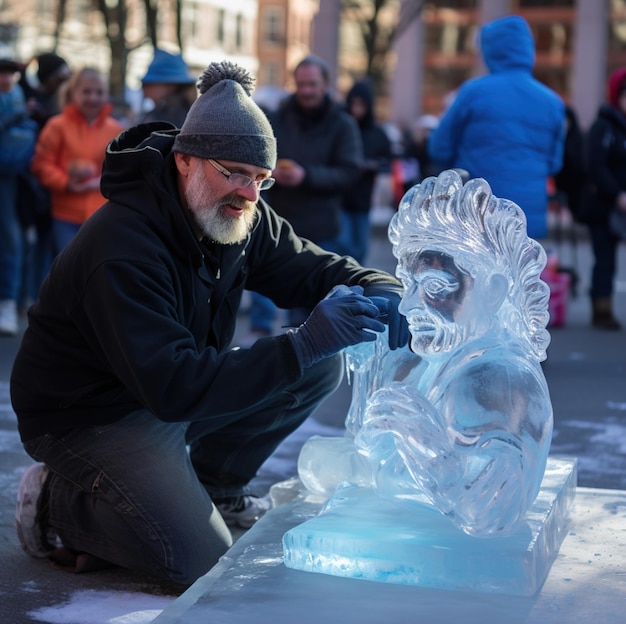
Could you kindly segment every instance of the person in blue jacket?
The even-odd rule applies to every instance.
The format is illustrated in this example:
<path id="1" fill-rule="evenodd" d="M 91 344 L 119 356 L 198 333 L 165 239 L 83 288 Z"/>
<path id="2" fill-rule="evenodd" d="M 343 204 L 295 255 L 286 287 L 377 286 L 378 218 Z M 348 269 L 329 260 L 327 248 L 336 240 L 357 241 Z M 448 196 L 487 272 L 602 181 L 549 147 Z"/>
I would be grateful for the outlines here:
<path id="1" fill-rule="evenodd" d="M 561 170 L 565 135 L 565 107 L 559 96 L 532 76 L 535 59 L 534 39 L 528 24 L 521 16 L 512 15 L 489 22 L 482 27 L 479 37 L 480 49 L 489 74 L 468 80 L 460 87 L 454 101 L 429 139 L 429 154 L 442 168 L 458 168 L 467 170 L 471 178 L 478 177 L 486 179 L 494 195 L 510 199 L 520 206 L 526 215 L 528 235 L 536 240 L 547 237 L 548 178 Z"/>

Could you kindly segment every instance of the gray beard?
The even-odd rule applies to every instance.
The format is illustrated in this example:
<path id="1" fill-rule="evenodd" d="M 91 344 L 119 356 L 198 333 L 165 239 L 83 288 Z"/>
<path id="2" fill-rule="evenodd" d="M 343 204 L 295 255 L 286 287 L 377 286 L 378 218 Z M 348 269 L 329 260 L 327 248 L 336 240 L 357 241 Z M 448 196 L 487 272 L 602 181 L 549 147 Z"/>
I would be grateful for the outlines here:
<path id="1" fill-rule="evenodd" d="M 211 209 L 200 213 L 195 213 L 196 219 L 204 235 L 211 240 L 224 245 L 230 245 L 240 243 L 246 239 L 254 224 L 256 215 L 256 211 L 246 211 L 241 218 L 235 218 L 225 215 L 222 209 L 222 204 L 218 204 Z"/>
<path id="2" fill-rule="evenodd" d="M 190 179 L 185 194 L 188 207 L 202 234 L 211 240 L 224 245 L 230 245 L 243 242 L 246 238 L 254 225 L 257 215 L 256 206 L 233 195 L 228 196 L 218 201 L 209 184 L 203 171 L 199 166 Z M 224 212 L 223 207 L 229 204 L 244 207 L 244 212 L 241 218 L 231 217 Z"/>

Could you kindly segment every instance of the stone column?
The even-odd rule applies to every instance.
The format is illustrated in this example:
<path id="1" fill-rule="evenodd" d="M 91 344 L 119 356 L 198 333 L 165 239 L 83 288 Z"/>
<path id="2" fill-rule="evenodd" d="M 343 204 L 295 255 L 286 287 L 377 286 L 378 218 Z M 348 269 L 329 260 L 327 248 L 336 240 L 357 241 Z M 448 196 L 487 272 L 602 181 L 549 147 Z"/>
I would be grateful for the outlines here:
<path id="1" fill-rule="evenodd" d="M 479 4 L 479 25 L 496 19 L 502 17 L 511 13 L 511 0 L 481 0 Z"/>
<path id="2" fill-rule="evenodd" d="M 586 130 L 595 118 L 600 104 L 606 99 L 606 65 L 608 46 L 608 0 L 578 0 L 577 4 L 573 56 L 572 104 L 577 113 L 582 127 Z"/>
<path id="3" fill-rule="evenodd" d="M 391 119 L 402 127 L 409 128 L 411 124 L 421 113 L 422 107 L 424 76 L 424 25 L 422 20 L 419 16 L 411 24 L 397 41 L 395 47 L 397 59 L 394 72 L 390 78 L 390 105 Z"/>
<path id="4" fill-rule="evenodd" d="M 312 52 L 326 61 L 330 69 L 330 90 L 332 94 L 336 91 L 337 70 L 339 49 L 340 0 L 319 0 L 319 10 L 314 20 L 312 44 Z"/>

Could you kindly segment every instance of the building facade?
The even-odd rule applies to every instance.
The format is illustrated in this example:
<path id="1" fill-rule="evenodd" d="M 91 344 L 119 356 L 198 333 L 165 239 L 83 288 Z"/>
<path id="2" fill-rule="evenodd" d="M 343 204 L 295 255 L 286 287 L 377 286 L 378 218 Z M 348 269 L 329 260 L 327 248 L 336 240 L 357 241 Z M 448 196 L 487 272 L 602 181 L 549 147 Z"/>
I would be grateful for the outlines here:
<path id="1" fill-rule="evenodd" d="M 68 61 L 71 67 L 94 66 L 107 74 L 112 67 L 112 52 L 106 36 L 106 26 L 102 15 L 86 0 L 67 0 L 65 17 L 60 27 L 58 23 L 58 0 L 0 0 L 0 56 L 8 56 L 25 63 L 39 53 L 54 50 Z M 255 75 L 258 71 L 256 28 L 258 0 L 185 0 L 182 5 L 181 26 L 182 51 L 178 44 L 174 3 L 169 0 L 158 0 L 156 28 L 159 46 L 173 53 L 182 52 L 191 72 L 199 74 L 212 61 L 228 59 L 245 67 Z M 145 3 L 141 0 L 118 0 L 124 7 L 124 38 L 128 53 L 126 61 L 126 85 L 131 92 L 140 89 L 140 81 L 152 57 L 153 49 L 147 37 Z M 110 27 L 110 33 L 115 31 L 116 25 Z M 111 8 L 118 6 L 115 2 L 110 4 Z"/>
<path id="2" fill-rule="evenodd" d="M 382 92 L 382 117 L 407 127 L 422 113 L 439 114 L 445 106 L 446 97 L 465 80 L 484 71 L 476 45 L 476 35 L 481 23 L 509 14 L 520 14 L 530 22 L 537 44 L 536 77 L 556 91 L 577 110 L 583 127 L 590 123 L 604 98 L 607 76 L 618 66 L 626 66 L 626 0 L 424 0 L 387 0 L 384 20 L 390 20 L 402 10 L 424 4 L 418 19 L 412 19 L 388 56 L 388 80 Z M 292 67 L 311 50 L 329 62 L 335 94 L 340 98 L 351 83 L 365 72 L 365 60 L 352 11 L 341 13 L 341 0 L 184 0 L 182 7 L 182 52 L 192 71 L 201 72 L 209 62 L 226 58 L 243 65 L 257 77 L 257 89 L 276 94 L 292 89 Z M 106 28 L 102 15 L 85 0 L 67 0 L 66 15 L 61 28 L 57 30 L 57 0 L 0 0 L 0 54 L 26 61 L 37 53 L 54 49 L 76 67 L 90 64 L 106 72 L 111 68 L 111 50 L 106 39 Z M 153 51 L 146 39 L 145 3 L 141 0 L 124 0 L 127 11 L 125 35 L 128 46 L 126 85 L 136 91 Z M 170 0 L 159 0 L 157 19 L 159 45 L 172 52 L 178 51 L 174 5 Z M 373 0 L 361 0 L 366 9 L 372 10 Z"/>
<path id="3" fill-rule="evenodd" d="M 390 74 L 389 93 L 392 105 L 391 116 L 398 123 L 407 126 L 422 113 L 439 114 L 445 107 L 447 97 L 464 81 L 483 72 L 476 46 L 476 35 L 481 24 L 508 14 L 520 14 L 530 23 L 536 42 L 536 57 L 535 76 L 555 91 L 577 110 L 583 127 L 590 124 L 606 94 L 606 81 L 611 72 L 619 66 L 626 66 L 626 0 L 462 0 L 425 2 L 422 18 L 414 23 L 396 44 L 396 64 Z"/>

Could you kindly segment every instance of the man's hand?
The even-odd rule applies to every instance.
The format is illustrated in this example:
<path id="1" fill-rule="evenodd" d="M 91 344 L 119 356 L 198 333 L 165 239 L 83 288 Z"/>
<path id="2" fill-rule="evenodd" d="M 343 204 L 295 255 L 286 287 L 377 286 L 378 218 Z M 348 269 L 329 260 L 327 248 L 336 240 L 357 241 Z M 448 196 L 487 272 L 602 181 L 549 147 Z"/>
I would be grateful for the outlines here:
<path id="1" fill-rule="evenodd" d="M 299 186 L 304 179 L 306 173 L 303 167 L 293 160 L 279 159 L 277 166 L 273 171 L 272 175 L 278 184 L 285 186 Z"/>
<path id="2" fill-rule="evenodd" d="M 384 332 L 384 324 L 378 318 L 380 312 L 379 307 L 363 295 L 363 288 L 359 286 L 336 286 L 314 309 L 307 320 L 298 328 L 288 333 L 302 367 L 308 367 L 322 359 L 332 355 L 351 345 L 366 341 L 375 341 L 377 332 Z"/>
<path id="3" fill-rule="evenodd" d="M 388 325 L 389 330 L 388 339 L 390 349 L 394 350 L 408 344 L 410 337 L 410 333 L 406 317 L 399 312 L 398 307 L 401 301 L 401 295 L 391 290 L 386 290 L 381 286 L 370 286 L 365 289 L 364 294 L 370 300 L 379 308 L 380 314 L 379 318 Z"/>

